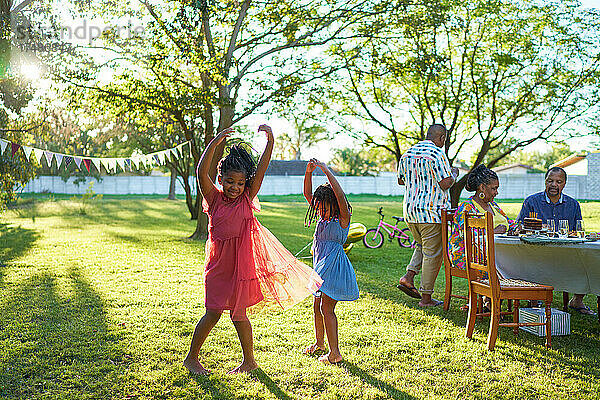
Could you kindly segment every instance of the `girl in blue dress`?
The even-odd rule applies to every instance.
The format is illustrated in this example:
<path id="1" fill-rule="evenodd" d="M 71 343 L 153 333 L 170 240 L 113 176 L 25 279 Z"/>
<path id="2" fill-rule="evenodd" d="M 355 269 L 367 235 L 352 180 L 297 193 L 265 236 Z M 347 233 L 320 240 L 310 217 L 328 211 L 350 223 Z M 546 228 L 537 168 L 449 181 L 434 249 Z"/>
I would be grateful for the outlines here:
<path id="1" fill-rule="evenodd" d="M 318 219 L 315 230 L 312 250 L 314 269 L 323 280 L 322 286 L 315 296 L 313 308 L 316 341 L 304 349 L 304 354 L 314 354 L 319 351 L 326 352 L 326 348 L 324 344 L 324 334 L 326 333 L 329 346 L 329 352 L 319 357 L 319 361 L 328 364 L 335 364 L 343 361 L 338 344 L 338 322 L 335 313 L 335 307 L 338 301 L 352 301 L 358 299 L 359 292 L 353 267 L 344 251 L 343 246 L 347 238 L 351 216 L 351 208 L 339 183 L 325 164 L 315 159 L 311 159 L 307 165 L 304 181 L 304 195 L 310 206 L 306 215 L 305 222 L 307 226 Z M 312 193 L 312 173 L 318 166 L 327 176 L 329 182 L 320 186 Z"/>

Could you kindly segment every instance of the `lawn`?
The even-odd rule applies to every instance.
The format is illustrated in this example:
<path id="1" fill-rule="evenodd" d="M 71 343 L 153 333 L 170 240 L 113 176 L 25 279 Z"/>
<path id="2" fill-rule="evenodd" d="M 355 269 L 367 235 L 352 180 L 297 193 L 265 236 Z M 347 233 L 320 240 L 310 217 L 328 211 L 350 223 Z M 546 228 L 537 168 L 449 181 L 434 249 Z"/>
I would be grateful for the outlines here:
<path id="1" fill-rule="evenodd" d="M 192 377 L 180 364 L 188 349 L 193 328 L 204 310 L 202 281 L 204 243 L 187 240 L 196 223 L 189 218 L 184 202 L 149 198 L 106 198 L 85 205 L 71 198 L 32 196 L 19 208 L 0 213 L 0 399 L 25 399 L 398 399 L 529 398 L 533 399 L 600 398 L 600 326 L 595 318 L 571 315 L 571 336 L 552 338 L 553 349 L 545 350 L 542 339 L 523 332 L 514 337 L 511 329 L 501 329 L 495 352 L 486 351 L 488 320 L 477 322 L 474 340 L 464 338 L 465 313 L 458 310 L 458 300 L 448 313 L 439 308 L 423 310 L 394 287 L 412 252 L 387 241 L 381 249 L 369 250 L 359 243 L 350 254 L 362 293 L 359 301 L 339 304 L 340 346 L 346 361 L 342 366 L 323 366 L 313 357 L 302 355 L 300 350 L 312 340 L 312 307 L 309 299 L 289 310 L 264 312 L 252 317 L 257 361 L 261 368 L 253 373 L 234 376 L 225 374 L 240 362 L 241 352 L 234 328 L 228 318 L 222 317 L 201 351 L 202 360 L 214 373 L 209 377 Z M 303 227 L 305 205 L 298 196 L 263 198 L 260 220 L 294 253 L 311 240 L 312 228 Z M 383 205 L 386 216 L 401 215 L 401 202 L 391 197 L 351 196 L 353 220 L 373 227 L 378 219 L 376 208 Z M 600 231 L 600 202 L 582 204 L 587 229 Z M 500 204 L 513 217 L 521 206 L 515 201 Z M 444 278 L 441 272 L 436 287 L 437 297 L 443 296 Z M 586 296 L 586 303 L 595 310 L 595 296 Z M 562 293 L 555 293 L 556 306 L 561 305 Z M 454 286 L 464 292 L 464 281 Z"/>

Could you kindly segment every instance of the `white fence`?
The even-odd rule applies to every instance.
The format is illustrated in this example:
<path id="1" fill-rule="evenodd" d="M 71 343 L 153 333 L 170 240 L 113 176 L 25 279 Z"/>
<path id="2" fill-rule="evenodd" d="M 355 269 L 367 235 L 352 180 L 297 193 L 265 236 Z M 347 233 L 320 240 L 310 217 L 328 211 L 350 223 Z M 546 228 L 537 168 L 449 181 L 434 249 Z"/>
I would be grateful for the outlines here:
<path id="1" fill-rule="evenodd" d="M 170 178 L 166 176 L 104 176 L 100 182 L 90 178 L 78 185 L 74 184 L 72 178 L 66 182 L 56 176 L 41 176 L 26 184 L 25 192 L 39 193 L 44 192 L 71 194 L 81 194 L 86 191 L 90 182 L 94 182 L 93 190 L 97 193 L 104 194 L 151 194 L 168 195 Z M 363 177 L 350 176 L 340 176 L 339 180 L 346 193 L 355 194 L 404 195 L 404 187 L 397 184 L 397 178 L 393 176 Z M 499 199 L 522 199 L 533 193 L 544 190 L 544 174 L 523 174 L 521 175 L 500 175 Z M 303 189 L 303 176 L 266 176 L 260 191 L 259 195 L 276 195 L 301 194 Z M 586 184 L 587 176 L 570 176 L 564 192 L 577 199 L 600 199 L 600 193 L 588 193 Z M 315 187 L 327 179 L 323 176 L 313 176 L 313 183 Z M 183 185 L 179 182 L 176 187 L 176 194 L 184 194 Z M 195 194 L 195 180 L 192 176 L 190 184 Z M 468 193 L 463 192 L 463 196 Z"/>

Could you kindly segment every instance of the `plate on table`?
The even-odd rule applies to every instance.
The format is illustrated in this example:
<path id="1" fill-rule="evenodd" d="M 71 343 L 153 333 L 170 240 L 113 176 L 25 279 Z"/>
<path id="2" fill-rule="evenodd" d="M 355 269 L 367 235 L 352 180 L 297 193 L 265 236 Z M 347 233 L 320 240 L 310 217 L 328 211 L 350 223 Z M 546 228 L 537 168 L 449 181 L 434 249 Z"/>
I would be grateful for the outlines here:
<path id="1" fill-rule="evenodd" d="M 550 237 L 539 235 L 523 235 L 525 236 L 520 236 L 520 240 L 526 243 L 533 244 L 566 244 L 583 243 L 588 241 L 583 238 L 568 238 Z"/>

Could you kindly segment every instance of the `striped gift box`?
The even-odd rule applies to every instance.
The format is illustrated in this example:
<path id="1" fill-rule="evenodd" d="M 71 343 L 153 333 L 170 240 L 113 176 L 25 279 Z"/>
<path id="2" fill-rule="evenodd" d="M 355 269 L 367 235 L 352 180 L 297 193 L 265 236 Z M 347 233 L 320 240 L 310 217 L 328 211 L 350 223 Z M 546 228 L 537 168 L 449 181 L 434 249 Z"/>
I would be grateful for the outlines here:
<path id="1" fill-rule="evenodd" d="M 570 335 L 570 314 L 553 308 L 551 308 L 551 336 L 566 335 Z M 545 308 L 519 308 L 519 322 L 546 322 L 545 312 Z M 520 329 L 541 337 L 546 335 L 546 326 L 522 326 Z"/>

